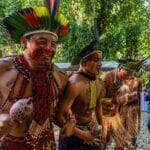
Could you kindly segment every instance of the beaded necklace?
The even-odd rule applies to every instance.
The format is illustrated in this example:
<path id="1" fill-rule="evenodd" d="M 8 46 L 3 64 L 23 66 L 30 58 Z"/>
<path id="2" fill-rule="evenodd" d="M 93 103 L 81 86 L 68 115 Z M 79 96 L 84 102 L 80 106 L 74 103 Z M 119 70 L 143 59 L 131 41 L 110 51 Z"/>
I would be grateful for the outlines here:
<path id="1" fill-rule="evenodd" d="M 4 149 L 6 148 L 7 149 L 6 147 L 10 148 L 12 147 L 14 149 L 22 149 L 22 148 L 26 150 L 34 150 L 36 149 L 37 141 L 35 137 L 29 134 L 28 134 L 24 137 L 16 137 L 8 134 L 7 136 L 4 136 L 2 141 L 5 140 L 3 141 L 7 141 L 7 145 L 4 145 L 5 148 Z"/>
<path id="2" fill-rule="evenodd" d="M 51 70 L 36 72 L 30 68 L 30 67 L 26 61 L 23 56 L 17 56 L 14 60 L 14 62 L 15 66 L 20 73 L 28 80 L 32 80 L 32 93 L 34 110 L 33 113 L 33 117 L 36 122 L 41 125 L 46 121 L 46 119 L 50 117 L 50 109 L 54 109 L 54 108 L 56 104 L 57 95 L 59 90 L 58 91 L 58 86 L 54 78 Z"/>

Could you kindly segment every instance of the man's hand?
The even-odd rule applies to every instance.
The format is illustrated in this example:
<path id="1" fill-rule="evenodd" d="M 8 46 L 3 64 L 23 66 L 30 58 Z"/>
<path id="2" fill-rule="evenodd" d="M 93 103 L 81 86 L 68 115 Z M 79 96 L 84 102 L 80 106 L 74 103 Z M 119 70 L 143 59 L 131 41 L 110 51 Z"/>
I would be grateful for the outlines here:
<path id="1" fill-rule="evenodd" d="M 8 115 L 6 114 L 1 114 L 0 117 L 0 135 L 8 134 L 10 131 L 12 127 L 12 123 Z"/>
<path id="2" fill-rule="evenodd" d="M 97 144 L 98 144 L 103 141 L 101 140 L 100 136 L 94 136 L 88 131 L 84 131 L 74 126 L 76 125 L 73 123 L 67 123 L 67 125 L 66 123 L 62 129 L 61 128 L 60 134 L 61 138 L 64 138 L 69 137 L 73 135 L 74 135 L 83 140 L 84 140 L 85 143 L 91 142 Z"/>
<path id="3" fill-rule="evenodd" d="M 66 123 L 60 131 L 60 135 L 62 138 L 69 137 L 73 135 L 75 131 L 75 124 L 73 123 L 67 123 L 67 125 Z"/>
<path id="4" fill-rule="evenodd" d="M 131 92 L 133 93 L 129 94 L 128 101 L 130 102 L 138 100 L 138 96 L 137 92 Z"/>
<path id="5" fill-rule="evenodd" d="M 123 95 L 120 97 L 119 98 L 119 102 L 120 100 L 121 104 L 126 105 L 127 104 L 135 101 L 138 100 L 138 96 L 137 92 L 131 92 L 133 93 L 128 94 L 130 93 L 127 93 Z"/>
<path id="6" fill-rule="evenodd" d="M 80 129 L 75 127 L 75 131 L 74 135 L 83 140 L 84 140 L 85 143 L 92 142 L 96 144 L 100 143 L 101 139 L 100 141 L 99 137 L 94 136 L 90 133 L 92 132 L 87 131 L 84 131 Z"/>
<path id="7" fill-rule="evenodd" d="M 99 137 L 100 136 L 95 136 L 91 135 L 91 133 L 90 132 L 86 132 L 85 134 L 85 138 L 83 139 L 85 143 L 90 143 L 99 144 L 101 141 Z"/>

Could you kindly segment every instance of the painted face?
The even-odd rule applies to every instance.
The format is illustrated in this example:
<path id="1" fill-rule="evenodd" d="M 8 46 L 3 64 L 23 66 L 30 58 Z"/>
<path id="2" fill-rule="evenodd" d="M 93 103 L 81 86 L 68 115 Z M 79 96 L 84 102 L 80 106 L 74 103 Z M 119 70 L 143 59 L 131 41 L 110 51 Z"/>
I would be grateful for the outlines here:
<path id="1" fill-rule="evenodd" d="M 39 34 L 40 33 L 33 35 L 27 40 L 26 51 L 25 51 L 29 57 L 29 59 L 32 59 L 33 64 L 37 67 L 41 67 L 47 65 L 49 64 L 47 63 L 51 63 L 51 59 L 52 59 L 54 55 L 56 50 L 57 40 L 56 36 L 52 34 L 43 33 Z"/>
<path id="2" fill-rule="evenodd" d="M 103 52 L 97 52 L 95 53 L 94 53 L 90 55 L 86 58 L 85 57 L 86 61 L 85 64 L 87 65 L 85 66 L 87 71 L 88 72 L 94 75 L 98 73 L 101 67 L 102 53 Z"/>

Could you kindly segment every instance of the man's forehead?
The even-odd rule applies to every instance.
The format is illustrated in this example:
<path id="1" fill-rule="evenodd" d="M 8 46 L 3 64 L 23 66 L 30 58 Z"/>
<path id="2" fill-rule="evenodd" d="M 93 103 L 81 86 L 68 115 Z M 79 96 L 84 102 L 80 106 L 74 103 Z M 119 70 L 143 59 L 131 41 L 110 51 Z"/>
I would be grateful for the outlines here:
<path id="1" fill-rule="evenodd" d="M 129 72 L 132 72 L 133 70 L 127 67 L 121 66 L 122 69 Z"/>
<path id="2" fill-rule="evenodd" d="M 96 60 L 94 59 L 98 60 L 96 59 L 101 60 L 102 58 L 102 52 L 100 51 L 96 51 L 98 52 L 95 52 L 91 54 L 84 59 L 89 60 Z"/>
<path id="3" fill-rule="evenodd" d="M 55 41 L 57 41 L 57 37 L 53 34 L 47 33 L 36 33 L 38 34 L 34 34 L 29 37 L 31 38 L 35 38 L 33 37 L 38 38 L 44 38 L 49 39 Z"/>
<path id="4" fill-rule="evenodd" d="M 96 57 L 101 58 L 102 56 L 102 52 L 100 51 L 98 51 L 90 55 L 92 57 Z"/>

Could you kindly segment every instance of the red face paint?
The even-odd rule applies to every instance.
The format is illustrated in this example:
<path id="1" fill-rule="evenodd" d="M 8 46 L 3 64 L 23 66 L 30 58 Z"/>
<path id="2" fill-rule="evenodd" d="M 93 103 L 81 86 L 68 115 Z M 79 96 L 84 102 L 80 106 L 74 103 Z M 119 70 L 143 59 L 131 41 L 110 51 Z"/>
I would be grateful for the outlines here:
<path id="1" fill-rule="evenodd" d="M 52 61 L 52 59 L 55 53 L 57 42 L 57 41 L 56 37 L 48 34 L 36 34 L 32 36 L 28 39 L 27 45 L 27 49 L 26 52 L 28 56 L 29 61 L 30 59 L 30 65 L 31 63 L 32 67 L 37 68 L 50 68 Z"/>
<path id="2" fill-rule="evenodd" d="M 48 39 L 42 37 L 40 38 L 36 38 L 38 39 L 31 38 L 30 41 L 32 45 L 32 49 L 33 49 L 31 56 L 33 59 L 37 57 L 39 57 L 39 58 L 43 56 L 47 56 L 51 55 L 53 56 L 55 52 L 55 48 L 53 47 L 52 46 L 51 41 Z"/>

